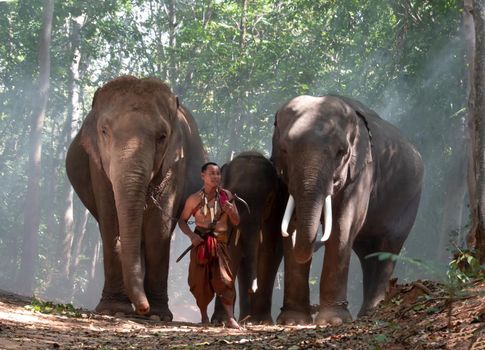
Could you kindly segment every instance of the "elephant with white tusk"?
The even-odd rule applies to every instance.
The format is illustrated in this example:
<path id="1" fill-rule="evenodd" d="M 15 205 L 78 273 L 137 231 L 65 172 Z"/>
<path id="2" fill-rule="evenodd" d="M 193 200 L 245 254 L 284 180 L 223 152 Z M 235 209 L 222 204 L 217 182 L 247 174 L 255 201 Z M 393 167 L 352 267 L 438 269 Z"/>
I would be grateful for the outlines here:
<path id="1" fill-rule="evenodd" d="M 362 267 L 364 296 L 359 315 L 364 315 L 373 309 L 384 296 L 386 287 L 394 269 L 395 261 L 387 260 L 381 261 L 376 257 L 366 258 L 370 254 L 380 252 L 399 253 L 414 223 L 420 200 L 423 175 L 423 163 L 420 155 L 411 143 L 404 138 L 397 129 L 359 102 L 346 97 L 334 96 L 313 97 L 309 96 L 299 96 L 289 101 L 276 113 L 272 149 L 272 159 L 290 194 L 286 213 L 281 227 L 284 238 L 285 278 L 284 305 L 277 321 L 283 324 L 303 324 L 313 322 L 310 311 L 308 276 L 312 257 L 317 241 L 317 230 L 322 226 L 325 251 L 320 287 L 320 308 L 315 320 L 316 324 L 339 324 L 352 319 L 347 307 L 347 281 L 352 248 L 359 258 Z"/>
<path id="2" fill-rule="evenodd" d="M 195 121 L 187 110 L 179 104 L 178 99 L 162 81 L 152 78 L 140 79 L 130 76 L 122 76 L 109 82 L 97 90 L 93 99 L 92 107 L 81 128 L 69 148 L 66 161 L 67 174 L 78 196 L 98 222 L 103 245 L 104 274 L 105 278 L 101 299 L 95 310 L 111 314 L 120 312 L 127 314 L 135 312 L 144 315 L 157 315 L 163 320 L 172 320 L 172 314 L 168 307 L 167 284 L 169 261 L 170 237 L 188 195 L 200 188 L 200 167 L 205 161 L 205 154 Z"/>

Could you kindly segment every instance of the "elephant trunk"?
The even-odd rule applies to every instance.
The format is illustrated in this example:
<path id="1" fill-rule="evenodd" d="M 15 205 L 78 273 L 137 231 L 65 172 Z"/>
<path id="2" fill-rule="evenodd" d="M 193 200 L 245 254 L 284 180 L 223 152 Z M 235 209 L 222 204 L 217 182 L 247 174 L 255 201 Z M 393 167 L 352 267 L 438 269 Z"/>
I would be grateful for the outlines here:
<path id="1" fill-rule="evenodd" d="M 299 193 L 294 193 L 297 219 L 294 247 L 294 255 L 297 262 L 304 263 L 311 259 L 313 253 L 318 229 L 320 225 L 322 213 L 325 203 L 325 215 L 327 219 L 331 213 L 331 200 L 329 195 L 331 192 L 327 185 L 332 183 L 329 181 L 324 181 L 320 170 L 309 174 L 304 174 L 303 180 L 301 181 L 302 189 Z M 330 226 L 324 230 L 324 239 L 328 239 L 331 228 Z"/>
<path id="2" fill-rule="evenodd" d="M 293 249 L 295 258 L 298 263 L 305 263 L 311 259 L 314 249 L 314 245 L 320 221 L 321 214 L 323 207 L 323 196 L 305 195 L 296 199 L 297 227 L 295 235 L 294 250 Z"/>
<path id="3" fill-rule="evenodd" d="M 143 220 L 143 216 L 146 200 L 146 193 L 151 169 L 149 161 L 144 161 L 142 157 L 138 155 L 134 155 L 130 157 L 120 156 L 118 162 L 110 172 L 113 188 L 119 224 L 119 229 L 121 248 L 121 259 L 124 287 L 125 285 L 125 291 L 134 305 L 138 314 L 146 314 L 151 310 L 144 289 L 144 270 L 141 257 L 141 243 Z"/>

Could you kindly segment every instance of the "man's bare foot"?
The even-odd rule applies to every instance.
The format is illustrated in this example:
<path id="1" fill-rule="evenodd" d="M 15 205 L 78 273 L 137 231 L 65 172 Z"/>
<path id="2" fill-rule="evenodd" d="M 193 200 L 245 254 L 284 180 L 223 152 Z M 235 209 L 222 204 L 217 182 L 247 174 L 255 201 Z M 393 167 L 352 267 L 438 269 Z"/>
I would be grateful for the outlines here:
<path id="1" fill-rule="evenodd" d="M 226 324 L 226 327 L 229 328 L 235 329 L 242 330 L 242 327 L 239 325 L 235 319 L 231 317 L 232 318 L 229 318 Z"/>

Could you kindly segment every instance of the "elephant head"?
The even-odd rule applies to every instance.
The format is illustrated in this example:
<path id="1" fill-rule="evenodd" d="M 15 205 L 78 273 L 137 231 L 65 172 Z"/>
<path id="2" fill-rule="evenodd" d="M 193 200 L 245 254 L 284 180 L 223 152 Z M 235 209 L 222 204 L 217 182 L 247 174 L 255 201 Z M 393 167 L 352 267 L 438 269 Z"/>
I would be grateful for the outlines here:
<path id="1" fill-rule="evenodd" d="M 347 184 L 357 178 L 367 162 L 371 161 L 371 153 L 370 136 L 362 112 L 357 108 L 353 108 L 339 97 L 329 96 L 322 97 L 300 96 L 291 100 L 276 113 L 273 139 L 272 159 L 280 176 L 287 185 L 290 195 L 285 216 L 281 230 L 286 231 L 294 207 L 295 209 L 296 231 L 293 235 L 294 255 L 296 260 L 301 263 L 307 262 L 312 256 L 318 228 L 322 221 L 325 225 L 323 240 L 328 238 L 332 230 L 332 217 L 337 217 L 331 211 L 333 201 L 338 200 L 339 194 Z"/>
<path id="2" fill-rule="evenodd" d="M 180 142 L 181 136 L 177 120 L 178 100 L 164 83 L 155 79 L 139 79 L 129 76 L 124 76 L 111 81 L 96 91 L 91 110 L 84 123 L 81 136 L 81 143 L 90 157 L 90 166 L 94 166 L 105 178 L 111 184 L 117 215 L 121 248 L 121 264 L 125 291 L 134 305 L 137 312 L 141 314 L 149 313 L 150 307 L 144 289 L 144 271 L 141 256 L 142 226 L 149 183 L 163 178 L 182 153 Z"/>

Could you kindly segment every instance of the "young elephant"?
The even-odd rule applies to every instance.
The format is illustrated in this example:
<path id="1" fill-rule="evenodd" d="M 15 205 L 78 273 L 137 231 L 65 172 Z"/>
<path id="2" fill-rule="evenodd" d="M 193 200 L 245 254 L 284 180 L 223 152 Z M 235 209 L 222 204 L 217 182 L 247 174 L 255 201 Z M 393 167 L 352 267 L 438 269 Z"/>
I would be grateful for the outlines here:
<path id="1" fill-rule="evenodd" d="M 161 80 L 153 79 L 139 79 L 129 76 L 123 76 L 109 82 L 95 92 L 91 110 L 69 148 L 66 161 L 67 174 L 78 196 L 98 222 L 103 244 L 104 269 L 105 281 L 101 299 L 95 310 L 99 312 L 118 313 L 133 313 L 132 302 L 138 314 L 157 314 L 164 320 L 172 320 L 172 314 L 168 307 L 167 283 L 170 237 L 187 195 L 201 187 L 199 170 L 206 158 L 195 122 L 187 110 L 178 104 L 178 99 Z"/>
<path id="2" fill-rule="evenodd" d="M 282 230 L 288 238 L 284 240 L 285 272 L 285 284 L 284 305 L 277 321 L 284 324 L 307 323 L 311 322 L 308 279 L 310 265 L 319 226 L 323 225 L 325 252 L 320 289 L 320 307 L 315 324 L 337 324 L 352 319 L 347 307 L 347 282 L 351 250 L 355 251 L 361 263 L 363 274 L 364 300 L 359 315 L 364 315 L 374 308 L 383 297 L 395 264 L 392 260 L 380 261 L 377 257 L 367 258 L 371 253 L 384 252 L 398 254 L 414 223 L 420 199 L 423 174 L 423 165 L 420 154 L 395 128 L 359 102 L 339 96 L 326 96 L 320 97 L 300 96 L 291 100 L 277 112 L 273 137 L 272 159 L 280 176 L 287 185 L 290 196 Z M 287 229 L 292 214 L 291 224 L 296 226 L 296 232 Z"/>
<path id="3" fill-rule="evenodd" d="M 222 169 L 222 186 L 246 201 L 251 212 L 240 202 L 236 200 L 240 217 L 240 224 L 233 230 L 229 247 L 233 266 L 233 270 L 238 282 L 239 312 L 239 319 L 246 319 L 250 322 L 272 323 L 271 310 L 273 286 L 276 274 L 282 258 L 282 238 L 280 234 L 280 225 L 287 197 L 286 189 L 279 179 L 271 162 L 261 154 L 257 152 L 243 152 L 235 157 L 232 161 L 224 165 Z M 222 320 L 223 312 L 220 303 L 216 301 L 215 313 L 212 318 L 213 322 Z"/>

